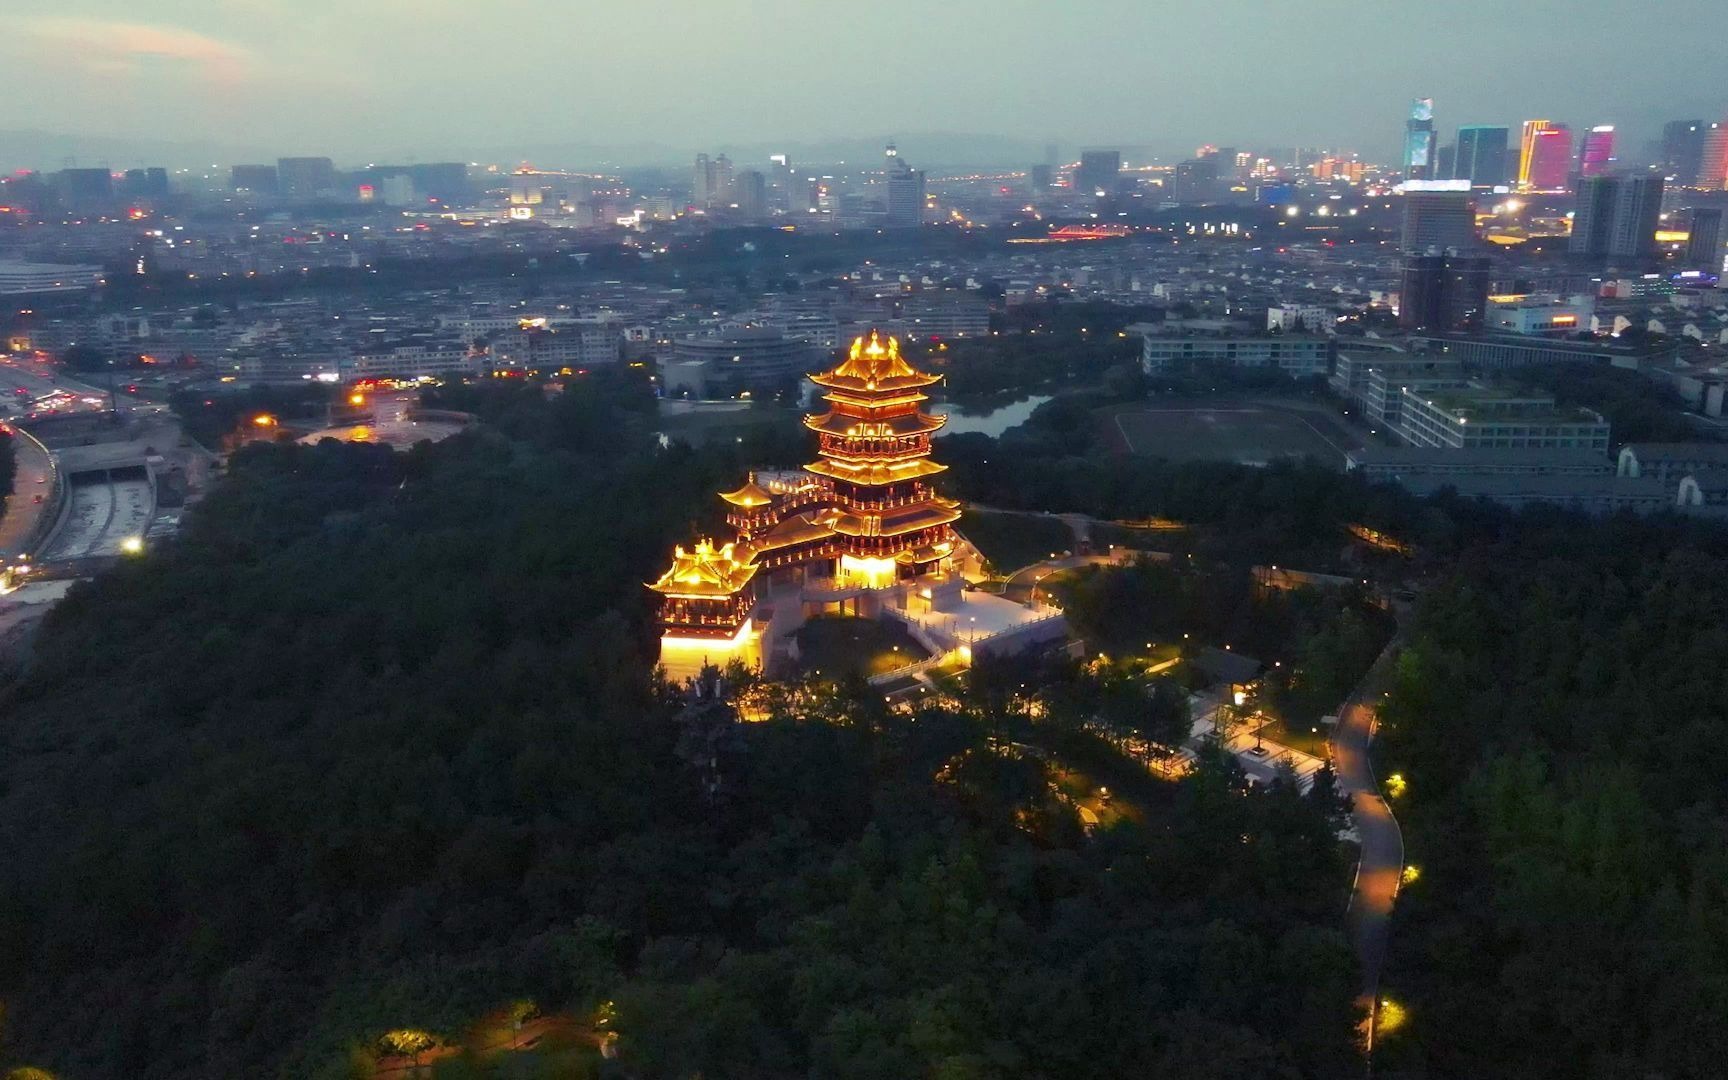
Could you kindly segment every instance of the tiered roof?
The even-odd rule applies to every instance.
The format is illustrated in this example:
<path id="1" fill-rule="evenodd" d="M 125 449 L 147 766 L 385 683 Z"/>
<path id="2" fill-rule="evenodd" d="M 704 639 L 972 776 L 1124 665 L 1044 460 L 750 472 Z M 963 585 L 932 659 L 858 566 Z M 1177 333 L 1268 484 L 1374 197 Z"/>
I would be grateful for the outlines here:
<path id="1" fill-rule="evenodd" d="M 932 385 L 941 377 L 921 372 L 914 368 L 901 356 L 897 339 L 890 337 L 884 342 L 877 331 L 872 330 L 868 338 L 860 337 L 853 342 L 847 359 L 830 372 L 811 375 L 811 380 L 817 384 L 837 391 L 874 392 L 902 389 L 916 389 Z"/>
<path id="2" fill-rule="evenodd" d="M 915 369 L 901 354 L 897 340 L 874 331 L 854 341 L 845 359 L 832 370 L 809 377 L 830 392 L 823 396 L 835 406 L 824 414 L 804 417 L 805 427 L 826 436 L 820 458 L 804 467 L 807 474 L 864 488 L 884 488 L 940 473 L 946 468 L 928 458 L 929 436 L 944 425 L 947 417 L 924 413 L 917 406 L 927 398 L 923 391 L 941 378 Z M 920 488 L 914 497 L 897 498 L 840 497 L 785 506 L 766 529 L 744 541 L 718 548 L 705 539 L 689 551 L 677 547 L 672 568 L 650 587 L 670 597 L 682 599 L 718 599 L 736 596 L 750 583 L 761 561 L 777 553 L 833 539 L 904 536 L 914 544 L 914 534 L 950 524 L 960 517 L 959 504 Z M 751 476 L 741 488 L 720 495 L 728 505 L 749 512 L 775 507 L 780 499 Z M 952 541 L 939 539 L 893 554 L 900 561 L 922 564 L 951 552 Z M 887 445 L 849 441 L 883 439 Z"/>
<path id="3" fill-rule="evenodd" d="M 756 572 L 756 566 L 736 556 L 734 543 L 716 549 L 709 539 L 699 540 L 688 552 L 681 546 L 675 546 L 673 564 L 650 588 L 667 596 L 692 599 L 706 599 L 736 595 L 747 585 Z"/>

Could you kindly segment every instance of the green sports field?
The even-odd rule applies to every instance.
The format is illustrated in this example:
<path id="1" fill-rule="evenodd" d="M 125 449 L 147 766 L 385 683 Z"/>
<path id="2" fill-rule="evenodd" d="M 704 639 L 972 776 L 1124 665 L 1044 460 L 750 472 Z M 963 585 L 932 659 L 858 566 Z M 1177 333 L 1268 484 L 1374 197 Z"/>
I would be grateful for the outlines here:
<path id="1" fill-rule="evenodd" d="M 1310 456 L 1333 467 L 1343 468 L 1345 452 L 1356 444 L 1350 436 L 1324 416 L 1244 402 L 1219 404 L 1211 407 L 1192 405 L 1149 405 L 1106 416 L 1107 434 L 1129 453 L 1184 461 L 1218 460 L 1261 466 L 1277 459 Z"/>

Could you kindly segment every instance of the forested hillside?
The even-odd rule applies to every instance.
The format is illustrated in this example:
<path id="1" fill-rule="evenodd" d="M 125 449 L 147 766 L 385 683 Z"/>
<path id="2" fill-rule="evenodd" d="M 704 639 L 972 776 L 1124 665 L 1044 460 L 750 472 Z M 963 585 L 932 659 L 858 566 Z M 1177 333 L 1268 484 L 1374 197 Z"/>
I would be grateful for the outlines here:
<path id="1" fill-rule="evenodd" d="M 640 385 L 595 381 L 552 400 L 508 387 L 467 398 L 492 428 L 402 456 L 361 444 L 248 448 L 178 542 L 77 589 L 45 626 L 29 678 L 6 691 L 0 735 L 0 1068 L 34 1064 L 75 1080 L 370 1076 L 381 1034 L 406 1027 L 452 1037 L 483 1013 L 522 999 L 582 1019 L 610 1000 L 626 1076 L 1335 1076 L 1352 1059 L 1354 965 L 1337 920 L 1347 875 L 1327 807 L 1281 792 L 1245 797 L 1230 772 L 1212 767 L 1145 808 L 1146 818 L 1088 842 L 1038 759 L 1001 756 L 974 704 L 914 721 L 889 716 L 875 695 L 836 690 L 820 714 L 749 727 L 725 752 L 726 798 L 708 803 L 680 745 L 679 710 L 655 690 L 648 579 L 736 477 L 737 459 L 655 447 Z"/>
<path id="2" fill-rule="evenodd" d="M 1387 982 L 1407 1005 L 1409 1024 L 1382 1043 L 1378 1072 L 1395 1077 L 1705 1077 L 1721 1075 L 1728 1046 L 1728 785 L 1715 753 L 1728 733 L 1728 592 L 1722 536 L 1706 530 L 1627 522 L 1587 526 L 1559 517 L 1533 520 L 1474 550 L 1424 603 L 1382 723 L 1381 769 L 1401 772 L 1409 787 L 1397 806 L 1409 858 L 1421 872 L 1399 901 Z"/>

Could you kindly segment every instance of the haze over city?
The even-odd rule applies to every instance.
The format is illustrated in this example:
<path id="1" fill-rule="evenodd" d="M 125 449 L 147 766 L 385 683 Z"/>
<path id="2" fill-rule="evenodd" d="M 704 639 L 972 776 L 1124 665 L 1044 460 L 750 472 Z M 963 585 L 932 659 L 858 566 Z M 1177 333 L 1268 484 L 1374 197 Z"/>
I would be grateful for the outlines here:
<path id="1" fill-rule="evenodd" d="M 10 6 L 0 54 L 15 71 L 29 71 L 0 102 L 0 129 L 178 144 L 171 164 L 234 160 L 250 151 L 333 154 L 342 159 L 535 157 L 535 151 L 593 159 L 549 162 L 567 166 L 667 163 L 694 147 L 815 144 L 955 132 L 1040 144 L 1135 146 L 1169 160 L 1204 142 L 1295 142 L 1383 154 L 1395 146 L 1386 103 L 1432 95 L 1460 123 L 1512 123 L 1526 115 L 1554 116 L 1578 125 L 1615 122 L 1637 139 L 1653 139 L 1667 115 L 1710 114 L 1721 58 L 1699 44 L 1728 33 L 1728 13 L 1714 0 L 1666 2 L 1657 21 L 1616 0 L 1399 2 L 1247 0 L 1165 3 L 1095 0 L 1057 6 L 1025 0 L 887 1 L 833 8 L 790 0 L 738 3 L 668 0 L 615 4 L 440 0 L 229 0 L 225 3 L 25 0 Z M 1014 147 L 954 141 L 958 153 L 1011 161 Z M 0 137 L 0 165 L 45 168 L 56 161 L 13 160 Z"/>
<path id="2" fill-rule="evenodd" d="M 523 3 L 518 0 L 13 0 L 0 23 L 0 331 L 0 1080 L 1720 1080 L 1728 1050 L 1728 486 L 1728 84 L 1721 79 L 1725 0 L 1210 0 Z"/>

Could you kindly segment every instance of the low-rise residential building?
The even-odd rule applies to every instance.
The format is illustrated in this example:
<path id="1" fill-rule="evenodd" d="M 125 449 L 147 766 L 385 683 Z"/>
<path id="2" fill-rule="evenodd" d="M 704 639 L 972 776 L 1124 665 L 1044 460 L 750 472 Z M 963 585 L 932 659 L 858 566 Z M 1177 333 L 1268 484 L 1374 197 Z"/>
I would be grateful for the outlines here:
<path id="1" fill-rule="evenodd" d="M 1316 305 L 1284 304 L 1268 308 L 1266 330 L 1322 332 L 1336 323 L 1338 317 L 1332 309 Z"/>
<path id="2" fill-rule="evenodd" d="M 1467 388 L 1469 383 L 1460 364 L 1424 357 L 1386 358 L 1370 367 L 1366 374 L 1361 399 L 1364 414 L 1368 420 L 1395 432 L 1402 420 L 1404 390 L 1421 393 Z"/>
<path id="3" fill-rule="evenodd" d="M 1409 445 L 1442 448 L 1585 448 L 1607 453 L 1610 427 L 1603 417 L 1587 409 L 1557 406 L 1552 397 L 1517 393 L 1474 382 L 1465 388 L 1427 392 L 1402 390 L 1401 417 L 1396 433 Z"/>
<path id="4" fill-rule="evenodd" d="M 521 320 L 513 327 L 493 333 L 486 341 L 494 370 L 506 369 L 555 372 L 564 369 L 588 369 L 618 363 L 624 338 L 621 323 L 605 318 L 571 318 L 557 319 L 533 318 Z"/>
<path id="5" fill-rule="evenodd" d="M 1492 335 L 1450 335 L 1412 338 L 1412 347 L 1439 354 L 1479 370 L 1493 370 L 1562 362 L 1605 362 L 1621 367 L 1637 370 L 1647 365 L 1671 360 L 1677 348 L 1673 342 L 1628 344 L 1598 341 L 1579 341 L 1510 334 Z"/>
<path id="6" fill-rule="evenodd" d="M 0 261 L 0 295 L 19 295 L 79 292 L 86 291 L 101 284 L 104 276 L 103 267 L 95 265 L 40 263 L 12 261 Z"/>
<path id="7" fill-rule="evenodd" d="M 1684 512 L 1707 512 L 1717 515 L 1728 516 L 1728 468 L 1686 474 L 1679 483 L 1676 498 L 1677 506 Z"/>
<path id="8" fill-rule="evenodd" d="M 1532 296 L 1490 298 L 1486 321 L 1486 331 L 1524 335 L 1555 336 L 1574 334 L 1589 328 L 1595 311 L 1594 298 L 1587 294 L 1567 298 Z"/>
<path id="9" fill-rule="evenodd" d="M 1615 460 L 1603 452 L 1586 448 L 1526 449 L 1403 447 L 1372 446 L 1352 450 L 1346 456 L 1346 468 L 1370 479 L 1402 482 L 1410 478 L 1453 478 L 1467 476 L 1611 476 L 1615 474 Z"/>
<path id="10" fill-rule="evenodd" d="M 342 376 L 352 379 L 417 379 L 426 377 L 469 376 L 480 371 L 480 358 L 458 339 L 416 336 L 387 342 L 371 343 L 354 351 L 343 366 Z"/>
<path id="11" fill-rule="evenodd" d="M 1690 443 L 1629 443 L 1621 448 L 1617 462 L 1617 475 L 1631 478 L 1654 478 L 1667 482 L 1677 483 L 1685 475 L 1693 473 L 1712 473 L 1728 470 L 1728 443 L 1694 442 Z"/>
<path id="12" fill-rule="evenodd" d="M 821 353 L 807 342 L 788 337 L 777 328 L 751 327 L 704 336 L 685 337 L 674 342 L 672 359 L 661 368 L 666 392 L 701 398 L 731 398 L 747 392 L 778 388 L 795 381 L 817 366 Z"/>
<path id="13" fill-rule="evenodd" d="M 1679 508 L 1673 487 L 1656 480 L 1626 478 L 1609 475 L 1568 475 L 1526 473 L 1516 474 L 1445 475 L 1437 474 L 1399 478 L 1399 484 L 1416 495 L 1428 496 L 1449 488 L 1465 498 L 1482 498 L 1515 509 L 1541 504 L 1597 515 L 1629 511 L 1637 513 L 1652 513 Z"/>
<path id="14" fill-rule="evenodd" d="M 906 301 L 902 306 L 900 317 L 891 325 L 891 329 L 915 340 L 985 336 L 990 331 L 990 312 L 988 304 L 981 299 L 966 297 L 951 298 L 938 296 L 933 298 L 917 297 Z"/>
<path id="15" fill-rule="evenodd" d="M 1327 337 L 1291 334 L 1208 336 L 1169 336 L 1145 333 L 1142 346 L 1142 368 L 1148 374 L 1158 374 L 1170 369 L 1194 365 L 1277 369 L 1293 377 L 1326 376 L 1331 370 L 1333 340 Z"/>

